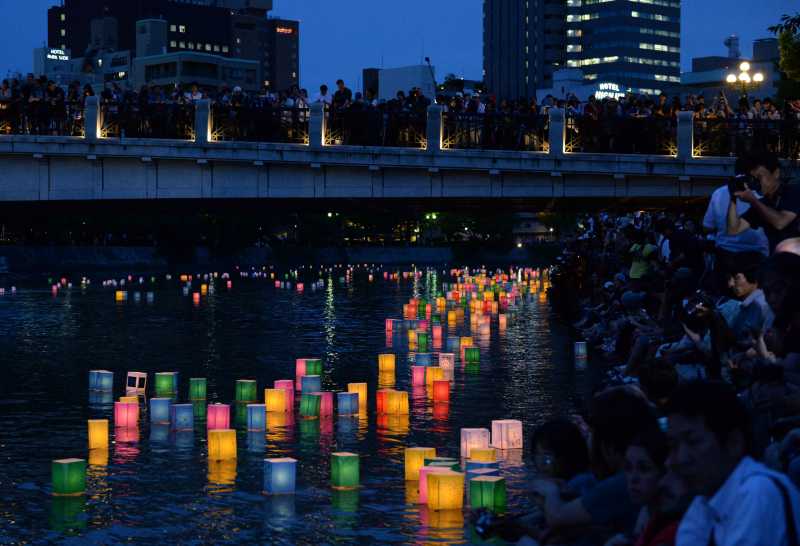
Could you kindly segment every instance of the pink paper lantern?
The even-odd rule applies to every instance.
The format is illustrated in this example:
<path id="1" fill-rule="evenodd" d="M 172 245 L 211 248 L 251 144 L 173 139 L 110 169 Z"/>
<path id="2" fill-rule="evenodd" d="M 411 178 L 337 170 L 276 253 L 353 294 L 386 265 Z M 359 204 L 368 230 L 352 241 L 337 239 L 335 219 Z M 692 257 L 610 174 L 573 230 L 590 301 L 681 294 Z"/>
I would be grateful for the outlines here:
<path id="1" fill-rule="evenodd" d="M 138 427 L 139 413 L 139 404 L 132 402 L 114 402 L 114 423 L 117 428 L 129 428 Z"/>
<path id="2" fill-rule="evenodd" d="M 328 417 L 333 416 L 334 412 L 334 401 L 333 392 L 315 392 L 314 394 L 320 396 L 320 410 L 319 417 Z"/>
<path id="3" fill-rule="evenodd" d="M 207 430 L 219 430 L 230 429 L 230 406 L 226 404 L 214 404 L 207 407 Z"/>
<path id="4" fill-rule="evenodd" d="M 412 374 L 412 386 L 426 386 L 426 366 L 411 366 Z"/>
<path id="5" fill-rule="evenodd" d="M 296 374 L 295 389 L 300 392 L 302 384 L 301 383 L 302 377 L 306 375 L 306 358 L 297 358 L 296 361 Z"/>
<path id="6" fill-rule="evenodd" d="M 283 389 L 287 390 L 286 396 L 287 412 L 291 413 L 294 409 L 294 391 L 295 385 L 294 381 L 290 380 L 276 380 L 274 383 L 274 389 Z"/>
<path id="7" fill-rule="evenodd" d="M 427 504 L 428 500 L 428 482 L 427 478 L 430 473 L 443 473 L 452 472 L 451 468 L 438 466 L 425 466 L 420 469 L 419 492 L 419 504 Z"/>

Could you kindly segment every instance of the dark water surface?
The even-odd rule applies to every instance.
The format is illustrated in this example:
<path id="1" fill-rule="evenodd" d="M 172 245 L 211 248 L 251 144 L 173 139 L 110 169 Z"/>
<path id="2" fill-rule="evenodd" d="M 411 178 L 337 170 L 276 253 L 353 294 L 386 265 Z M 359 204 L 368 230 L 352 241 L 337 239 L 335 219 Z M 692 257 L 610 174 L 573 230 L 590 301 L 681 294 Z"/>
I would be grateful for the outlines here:
<path id="1" fill-rule="evenodd" d="M 491 338 L 475 338 L 481 349 L 480 370 L 467 374 L 457 357 L 450 407 L 435 412 L 424 391 L 411 389 L 407 337 L 384 335 L 384 318 L 401 318 L 403 304 L 415 293 L 424 293 L 436 279 L 367 282 L 366 273 L 357 271 L 351 283 L 341 283 L 336 272 L 326 275 L 326 288 L 302 293 L 275 289 L 270 280 L 233 278 L 233 289 L 228 291 L 220 280 L 197 307 L 176 282 L 161 279 L 152 287 L 130 288 L 129 301 L 115 304 L 113 289 L 101 288 L 99 278 L 87 289 L 62 290 L 54 297 L 43 281 L 20 286 L 17 294 L 0 296 L 0 543 L 39 543 L 112 544 L 116 543 L 213 544 L 235 543 L 328 544 L 470 543 L 478 541 L 470 530 L 468 513 L 434 513 L 415 503 L 415 487 L 407 488 L 403 478 L 403 449 L 407 446 L 437 446 L 439 455 L 458 457 L 461 427 L 489 427 L 491 419 L 514 418 L 525 422 L 526 450 L 501 464 L 509 489 L 509 508 L 513 511 L 531 505 L 525 491 L 533 476 L 529 439 L 534 427 L 551 417 L 575 411 L 588 392 L 589 378 L 574 369 L 568 329 L 556 321 L 543 295 L 534 295 L 517 308 L 517 319 L 501 334 L 494 323 Z M 344 391 L 348 382 L 369 382 L 370 409 L 368 418 L 335 418 L 321 422 L 298 419 L 270 420 L 267 433 L 251 433 L 237 425 L 239 457 L 235 465 L 208 465 L 204 421 L 196 422 L 195 432 L 172 434 L 162 426 L 151 427 L 143 410 L 138 437 L 115 438 L 111 406 L 90 404 L 86 373 L 92 368 L 115 371 L 115 398 L 121 395 L 126 371 L 180 371 L 180 400 L 186 399 L 189 377 L 208 377 L 208 402 L 232 402 L 236 379 L 258 379 L 259 393 L 277 379 L 294 379 L 294 358 L 323 357 L 323 390 Z M 107 464 L 90 465 L 85 498 L 55 498 L 50 495 L 50 461 L 58 458 L 87 457 L 86 419 L 110 418 L 112 440 Z M 410 391 L 411 415 L 407 418 L 377 419 L 374 411 L 378 353 L 398 352 L 396 389 Z M 283 456 L 298 458 L 297 495 L 273 498 L 262 496 L 262 459 Z M 333 491 L 329 485 L 330 452 L 351 451 L 361 455 L 361 488 L 357 491 Z M 455 333 L 469 335 L 469 320 Z M 146 302 L 145 290 L 154 290 L 154 302 Z M 141 301 L 133 301 L 133 290 L 142 290 Z"/>

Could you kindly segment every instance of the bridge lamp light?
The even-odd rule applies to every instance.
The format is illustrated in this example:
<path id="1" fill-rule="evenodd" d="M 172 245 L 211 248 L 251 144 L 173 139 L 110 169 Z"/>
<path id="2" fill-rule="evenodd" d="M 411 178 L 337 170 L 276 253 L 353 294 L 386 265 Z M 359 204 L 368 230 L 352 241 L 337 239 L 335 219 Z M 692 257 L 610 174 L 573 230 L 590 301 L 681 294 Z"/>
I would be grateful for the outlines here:
<path id="1" fill-rule="evenodd" d="M 437 215 L 436 213 L 432 213 L 431 215 L 431 219 L 433 220 L 437 220 Z"/>
<path id="2" fill-rule="evenodd" d="M 327 214 L 328 218 L 332 218 L 333 217 L 333 213 L 332 212 L 328 212 Z"/>
<path id="3" fill-rule="evenodd" d="M 728 74 L 726 79 L 727 83 L 731 84 L 735 84 L 737 81 L 737 77 L 735 74 L 731 73 L 732 74 Z"/>
<path id="4" fill-rule="evenodd" d="M 764 81 L 764 75 L 760 72 L 758 72 L 753 75 L 753 81 L 757 83 L 760 83 Z"/>
<path id="5" fill-rule="evenodd" d="M 749 74 L 745 72 L 741 72 L 738 77 L 739 81 L 740 81 L 744 83 L 750 83 L 751 79 Z"/>
<path id="6" fill-rule="evenodd" d="M 523 245 L 522 242 L 517 242 L 517 248 L 522 248 Z"/>
<path id="7" fill-rule="evenodd" d="M 739 68 L 741 72 L 747 72 L 749 71 L 751 67 L 749 62 L 745 61 L 741 63 L 740 62 Z"/>

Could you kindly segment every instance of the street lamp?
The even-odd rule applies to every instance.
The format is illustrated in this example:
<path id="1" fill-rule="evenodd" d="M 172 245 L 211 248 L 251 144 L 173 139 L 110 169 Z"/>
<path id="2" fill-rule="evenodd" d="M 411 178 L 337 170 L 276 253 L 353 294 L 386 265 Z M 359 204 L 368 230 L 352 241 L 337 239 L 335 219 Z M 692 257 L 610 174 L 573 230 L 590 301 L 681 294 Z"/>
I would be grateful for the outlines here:
<path id="1" fill-rule="evenodd" d="M 747 90 L 749 86 L 756 86 L 764 81 L 764 75 L 760 72 L 756 72 L 751 75 L 750 72 L 751 66 L 749 62 L 744 61 L 739 64 L 739 73 L 737 74 L 732 72 L 727 75 L 725 81 L 732 86 L 738 85 L 741 90 L 742 96 L 747 97 Z"/>

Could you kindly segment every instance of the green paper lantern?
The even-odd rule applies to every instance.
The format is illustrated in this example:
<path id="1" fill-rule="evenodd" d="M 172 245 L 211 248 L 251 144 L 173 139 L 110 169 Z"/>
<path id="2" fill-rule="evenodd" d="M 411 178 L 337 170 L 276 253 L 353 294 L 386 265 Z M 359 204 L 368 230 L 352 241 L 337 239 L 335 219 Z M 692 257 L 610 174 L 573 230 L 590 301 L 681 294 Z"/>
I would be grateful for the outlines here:
<path id="1" fill-rule="evenodd" d="M 163 398 L 172 398 L 175 394 L 176 375 L 175 372 L 157 372 L 155 375 L 155 387 L 156 397 Z"/>
<path id="2" fill-rule="evenodd" d="M 201 421 L 206 419 L 207 415 L 207 404 L 203 401 L 195 401 L 192 403 L 193 407 L 193 413 L 195 421 Z"/>
<path id="3" fill-rule="evenodd" d="M 243 403 L 237 402 L 234 407 L 234 413 L 233 417 L 234 421 L 234 426 L 238 428 L 247 428 L 247 403 Z"/>
<path id="4" fill-rule="evenodd" d="M 320 408 L 321 396 L 316 394 L 302 394 L 300 402 L 300 416 L 306 418 L 315 418 L 319 416 Z"/>
<path id="5" fill-rule="evenodd" d="M 470 480 L 469 492 L 470 494 L 470 504 L 473 509 L 480 508 L 486 508 L 495 511 L 501 512 L 505 510 L 507 502 L 507 495 L 506 482 L 504 478 L 495 476 L 480 476 Z"/>
<path id="6" fill-rule="evenodd" d="M 207 378 L 190 378 L 189 383 L 189 400 L 205 400 L 207 397 Z"/>
<path id="7" fill-rule="evenodd" d="M 352 489 L 358 487 L 360 479 L 359 460 L 359 455 L 345 452 L 332 453 L 331 466 L 331 475 L 332 487 L 340 489 Z"/>
<path id="8" fill-rule="evenodd" d="M 319 359 L 306 359 L 306 371 L 305 375 L 314 376 L 322 376 L 322 361 Z"/>
<path id="9" fill-rule="evenodd" d="M 466 362 L 471 364 L 475 364 L 480 362 L 480 349 L 477 347 L 467 347 L 464 352 L 465 354 L 465 358 Z"/>
<path id="10" fill-rule="evenodd" d="M 441 323 L 441 316 L 438 314 L 433 314 L 431 317 L 431 323 L 434 325 L 440 325 Z"/>
<path id="11" fill-rule="evenodd" d="M 254 380 L 236 380 L 235 398 L 236 402 L 254 402 L 258 400 L 257 393 L 257 382 Z"/>
<path id="12" fill-rule="evenodd" d="M 457 472 L 461 471 L 460 463 L 458 459 L 451 458 L 447 457 L 436 457 L 432 458 L 426 458 L 424 461 L 424 466 L 431 466 L 447 468 Z"/>
<path id="13" fill-rule="evenodd" d="M 54 495 L 62 496 L 77 495 L 84 494 L 86 489 L 86 474 L 87 464 L 85 459 L 63 459 L 53 461 L 51 467 L 52 483 Z"/>
<path id="14" fill-rule="evenodd" d="M 428 342 L 428 333 L 417 333 L 417 344 L 419 352 L 427 352 Z"/>

